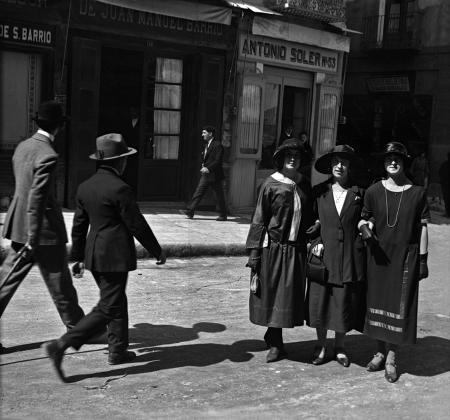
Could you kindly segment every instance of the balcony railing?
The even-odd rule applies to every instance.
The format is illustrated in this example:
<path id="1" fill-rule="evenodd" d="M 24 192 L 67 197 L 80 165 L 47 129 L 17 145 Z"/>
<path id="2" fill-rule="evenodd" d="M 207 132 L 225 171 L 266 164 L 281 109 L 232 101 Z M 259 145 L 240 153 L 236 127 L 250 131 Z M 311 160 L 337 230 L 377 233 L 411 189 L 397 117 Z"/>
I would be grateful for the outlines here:
<path id="1" fill-rule="evenodd" d="M 281 13 L 295 15 L 315 19 L 326 22 L 345 21 L 345 9 L 344 0 L 265 0 L 264 2 L 266 6 Z"/>
<path id="2" fill-rule="evenodd" d="M 391 15 L 387 16 L 383 15 L 373 16 L 364 18 L 363 33 L 363 48 L 369 50 L 377 50 L 381 49 L 386 50 L 421 50 L 421 44 L 420 35 L 421 15 L 418 13 L 411 13 L 406 15 Z"/>

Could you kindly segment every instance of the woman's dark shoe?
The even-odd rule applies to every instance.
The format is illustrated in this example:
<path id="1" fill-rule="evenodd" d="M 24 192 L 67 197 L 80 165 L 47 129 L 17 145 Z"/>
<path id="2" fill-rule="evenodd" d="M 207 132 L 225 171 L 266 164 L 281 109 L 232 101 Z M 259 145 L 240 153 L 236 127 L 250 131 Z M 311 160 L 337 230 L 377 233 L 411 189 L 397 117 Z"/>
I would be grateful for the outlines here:
<path id="1" fill-rule="evenodd" d="M 274 347 L 270 347 L 270 349 L 266 357 L 266 362 L 269 363 L 274 362 L 280 360 L 285 357 L 288 353 L 283 349 L 285 348 Z"/>
<path id="2" fill-rule="evenodd" d="M 320 365 L 324 364 L 326 359 L 326 349 L 325 349 L 323 357 L 319 356 L 322 352 L 322 347 L 320 346 L 316 346 L 314 349 L 313 355 L 312 364 L 317 366 Z"/>
<path id="3" fill-rule="evenodd" d="M 344 348 L 335 348 L 335 360 L 344 367 L 348 367 L 350 366 L 350 362 L 348 357 Z"/>
<path id="4" fill-rule="evenodd" d="M 397 365 L 391 362 L 386 362 L 385 365 L 385 378 L 388 382 L 393 383 L 397 381 L 398 380 Z"/>
<path id="5" fill-rule="evenodd" d="M 373 372 L 382 370 L 384 366 L 385 360 L 385 355 L 379 352 L 373 356 L 372 360 L 366 365 L 367 371 Z"/>

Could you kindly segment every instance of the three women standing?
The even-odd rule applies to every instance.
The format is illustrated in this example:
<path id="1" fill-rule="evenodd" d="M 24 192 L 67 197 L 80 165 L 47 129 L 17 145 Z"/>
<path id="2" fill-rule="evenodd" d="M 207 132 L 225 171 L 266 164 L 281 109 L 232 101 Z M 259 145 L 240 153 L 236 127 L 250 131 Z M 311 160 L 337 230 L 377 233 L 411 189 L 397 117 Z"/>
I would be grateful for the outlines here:
<path id="1" fill-rule="evenodd" d="M 396 359 L 398 344 L 416 343 L 418 299 L 418 288 L 419 280 L 428 276 L 427 258 L 428 246 L 427 222 L 430 218 L 425 188 L 414 185 L 404 171 L 409 159 L 405 146 L 397 142 L 391 142 L 386 145 L 383 155 L 386 179 L 372 185 L 366 192 L 360 227 L 363 239 L 369 244 L 367 272 L 368 287 L 366 321 L 364 329 L 365 334 L 377 340 L 378 351 L 366 367 L 370 372 L 385 368 L 385 377 L 390 382 L 395 382 L 398 378 Z"/>
<path id="2" fill-rule="evenodd" d="M 358 223 L 361 219 L 364 191 L 355 184 L 351 174 L 360 163 L 353 149 L 347 145 L 338 145 L 330 152 L 319 158 L 314 165 L 318 172 L 332 175 L 328 180 L 314 187 L 313 192 L 317 221 L 306 233 L 318 237 L 312 244 L 312 253 L 322 258 L 328 274 L 326 279 L 319 282 L 309 279 L 308 296 L 309 326 L 316 328 L 318 344 L 315 349 L 312 362 L 315 366 L 326 362 L 326 339 L 328 330 L 335 331 L 334 357 L 343 367 L 348 367 L 350 363 L 344 344 L 345 334 L 352 329 L 362 331 L 364 323 L 365 299 L 365 248 L 358 231 Z"/>
<path id="3" fill-rule="evenodd" d="M 250 295 L 250 321 L 255 324 L 268 327 L 264 337 L 268 347 L 267 362 L 273 362 L 285 356 L 282 328 L 290 328 L 304 324 L 306 315 L 305 298 L 305 271 L 307 236 L 305 232 L 312 223 L 312 208 L 310 184 L 309 179 L 299 173 L 300 166 L 308 164 L 309 156 L 298 139 L 288 139 L 275 152 L 273 157 L 277 171 L 266 179 L 262 184 L 247 239 L 246 246 L 250 253 L 247 266 L 251 267 L 253 273 L 258 273 L 260 282 L 259 292 Z"/>

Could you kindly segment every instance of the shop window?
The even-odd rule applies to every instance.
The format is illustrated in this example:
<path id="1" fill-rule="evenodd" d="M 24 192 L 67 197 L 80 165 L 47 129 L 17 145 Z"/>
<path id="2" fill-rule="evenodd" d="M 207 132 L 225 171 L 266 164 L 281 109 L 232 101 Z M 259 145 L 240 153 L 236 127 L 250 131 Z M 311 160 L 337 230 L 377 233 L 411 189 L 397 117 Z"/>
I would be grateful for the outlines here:
<path id="1" fill-rule="evenodd" d="M 255 84 L 244 84 L 243 88 L 240 127 L 240 133 L 239 137 L 240 141 L 240 153 L 250 155 L 255 155 L 258 153 L 259 137 L 260 129 L 259 131 L 261 110 L 262 86 Z"/>
<path id="2" fill-rule="evenodd" d="M 147 144 L 146 157 L 154 159 L 170 159 L 174 160 L 178 159 L 179 153 L 179 148 L 181 124 L 181 112 L 182 94 L 183 64 L 182 60 L 169 58 L 158 57 L 155 61 L 154 73 L 150 74 L 151 82 L 149 88 L 149 99 L 148 103 L 153 104 L 153 108 L 151 108 L 147 120 L 150 124 L 152 121 L 153 134 L 148 137 L 149 139 Z"/>
<path id="3" fill-rule="evenodd" d="M 271 169 L 273 166 L 272 157 L 276 147 L 277 140 L 278 120 L 279 108 L 280 84 L 272 83 L 266 83 L 266 89 L 264 105 L 264 118 L 263 125 L 262 148 L 262 153 L 261 157 L 260 168 L 264 168 Z"/>
<path id="4" fill-rule="evenodd" d="M 323 154 L 333 147 L 334 143 L 334 135 L 336 124 L 336 120 L 338 109 L 338 99 L 337 94 L 333 93 L 324 93 L 321 103 L 320 115 L 319 140 L 319 146 L 318 150 L 319 154 Z"/>
<path id="5" fill-rule="evenodd" d="M 12 196 L 14 188 L 14 182 L 11 158 L 14 150 L 19 142 L 31 136 L 37 127 L 32 119 L 37 111 L 41 98 L 43 55 L 29 54 L 10 51 L 0 51 L 0 198 L 7 196 Z"/>

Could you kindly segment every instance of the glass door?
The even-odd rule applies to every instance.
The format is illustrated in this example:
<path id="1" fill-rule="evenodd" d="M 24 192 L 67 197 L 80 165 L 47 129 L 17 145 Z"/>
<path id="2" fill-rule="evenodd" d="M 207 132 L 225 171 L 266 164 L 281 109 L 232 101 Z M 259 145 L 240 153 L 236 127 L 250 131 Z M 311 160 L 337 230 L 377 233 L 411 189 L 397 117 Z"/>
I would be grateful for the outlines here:
<path id="1" fill-rule="evenodd" d="M 146 71 L 144 77 L 143 118 L 144 122 L 141 148 L 144 152 L 140 158 L 140 165 L 139 200 L 175 200 L 179 198 L 180 175 L 180 152 L 182 108 L 183 60 L 169 57 L 149 57 L 146 61 Z"/>

